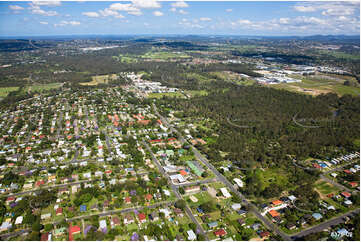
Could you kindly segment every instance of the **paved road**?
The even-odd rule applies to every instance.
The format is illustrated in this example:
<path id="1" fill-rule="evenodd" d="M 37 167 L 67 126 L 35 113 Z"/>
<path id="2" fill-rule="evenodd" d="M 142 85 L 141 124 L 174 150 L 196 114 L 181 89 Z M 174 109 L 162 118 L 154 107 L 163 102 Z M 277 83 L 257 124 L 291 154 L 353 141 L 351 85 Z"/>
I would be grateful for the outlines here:
<path id="1" fill-rule="evenodd" d="M 200 153 L 193 145 L 190 145 L 197 159 L 199 160 L 209 169 L 216 175 L 218 180 L 225 184 L 230 190 L 242 199 L 242 203 L 250 209 L 250 211 L 254 213 L 256 217 L 264 223 L 268 228 L 272 230 L 283 238 L 283 240 L 292 240 L 290 239 L 292 238 L 282 231 L 278 229 L 278 227 L 265 217 L 261 215 L 261 214 L 256 207 L 256 206 L 249 202 L 247 200 L 244 195 L 240 193 L 237 189 L 235 189 L 233 185 L 221 174 L 218 171 L 213 165 L 209 163 L 207 159 L 202 155 Z M 162 116 L 158 113 L 157 108 L 154 104 L 153 105 L 155 112 L 160 118 L 163 123 L 173 131 L 178 134 L 178 136 L 182 143 L 186 142 L 181 133 L 169 125 L 168 121 Z"/>
<path id="2" fill-rule="evenodd" d="M 4 195 L 1 195 L 0 197 L 4 197 L 19 196 L 26 194 L 31 193 L 38 191 L 49 189 L 52 189 L 64 187 L 81 184 L 83 183 L 90 182 L 98 181 L 100 179 L 90 179 L 88 180 L 84 180 L 76 182 L 71 183 L 59 184 L 51 186 L 46 186 L 36 189 L 25 191 L 17 193 L 13 193 Z"/>
<path id="3" fill-rule="evenodd" d="M 342 190 L 349 191 L 347 192 L 351 192 L 353 191 L 344 186 L 336 182 L 331 179 L 327 178 L 324 174 L 326 174 L 342 169 L 342 167 L 352 164 L 354 162 L 350 163 L 349 163 L 342 166 L 325 172 L 321 174 L 320 173 L 320 178 L 329 183 L 337 187 Z M 295 160 L 293 163 L 296 167 L 306 170 L 316 170 L 320 171 L 320 169 L 308 167 L 299 166 Z"/>
<path id="4" fill-rule="evenodd" d="M 150 153 L 153 161 L 156 165 L 161 174 L 168 179 L 168 183 L 169 183 L 173 191 L 178 199 L 182 199 L 182 197 L 180 193 L 179 194 L 178 186 L 173 184 L 168 175 L 163 168 L 157 159 L 154 155 L 151 149 L 147 143 L 143 141 L 142 142 L 143 144 Z M 188 216 L 197 227 L 197 230 L 202 234 L 203 234 L 207 241 L 209 239 L 202 227 L 196 219 L 192 213 L 191 209 L 187 206 L 185 208 L 185 212 L 186 212 Z"/>
<path id="5" fill-rule="evenodd" d="M 211 179 L 207 179 L 199 181 L 185 183 L 179 184 L 174 185 L 177 187 L 182 187 L 189 186 L 198 185 L 210 183 L 215 182 L 218 180 L 215 178 L 209 178 Z"/>
<path id="6" fill-rule="evenodd" d="M 341 166 L 335 168 L 331 170 L 325 172 L 322 174 L 327 174 L 337 171 L 344 170 L 342 169 L 346 166 L 348 166 L 355 163 L 359 163 L 359 159 L 358 162 L 357 160 L 353 160 L 355 161 L 352 161 L 348 163 L 344 164 Z M 358 159 L 360 158 L 356 158 Z"/>
<path id="7" fill-rule="evenodd" d="M 122 209 L 111 210 L 102 212 L 94 213 L 88 215 L 84 215 L 71 218 L 66 218 L 66 221 L 69 222 L 80 219 L 84 219 L 89 218 L 93 216 L 105 216 L 114 214 L 119 213 L 125 213 L 132 212 L 135 210 L 141 210 L 145 208 L 155 208 L 157 207 L 166 205 L 167 206 L 172 205 L 175 203 L 172 201 L 164 201 L 162 202 L 156 203 L 152 205 L 146 206 L 141 206 L 133 207 Z"/>
<path id="8" fill-rule="evenodd" d="M 23 229 L 21 230 L 20 230 L 13 232 L 0 235 L 0 239 L 2 240 L 6 240 L 6 239 L 14 236 L 18 236 L 24 233 L 31 232 L 31 229 Z"/>
<path id="9" fill-rule="evenodd" d="M 82 219 L 82 220 L 94 216 L 105 216 L 114 214 L 119 213 L 123 213 L 132 212 L 136 209 L 137 210 L 141 210 L 145 208 L 155 208 L 157 207 L 166 205 L 167 206 L 172 205 L 175 203 L 172 201 L 166 201 L 162 202 L 156 203 L 155 204 L 147 206 L 141 206 L 128 208 L 122 209 L 112 210 L 85 215 L 75 217 L 71 218 L 65 218 L 66 222 L 71 222 L 75 220 Z M 4 240 L 9 237 L 18 236 L 24 233 L 29 232 L 32 230 L 30 229 L 25 229 L 17 231 L 1 235 L 0 236 L 1 239 Z M 58 224 L 60 222 L 55 222 L 54 225 Z"/>
<path id="10" fill-rule="evenodd" d="M 344 218 L 347 216 L 355 216 L 355 215 L 360 213 L 360 209 L 358 208 L 356 209 L 351 211 L 345 214 L 339 216 L 335 218 L 309 228 L 300 232 L 296 234 L 293 234 L 291 238 L 294 239 L 298 239 L 312 233 L 323 231 L 323 230 L 328 228 L 331 226 L 339 224 L 344 222 Z"/>

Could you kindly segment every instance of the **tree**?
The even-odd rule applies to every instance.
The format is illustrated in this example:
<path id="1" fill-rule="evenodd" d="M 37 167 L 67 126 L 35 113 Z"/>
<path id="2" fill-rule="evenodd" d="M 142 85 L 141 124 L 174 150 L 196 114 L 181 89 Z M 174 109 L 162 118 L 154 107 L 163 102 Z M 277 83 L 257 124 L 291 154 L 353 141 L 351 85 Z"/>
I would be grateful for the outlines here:
<path id="1" fill-rule="evenodd" d="M 196 227 L 197 228 L 196 224 L 192 223 L 191 223 L 187 226 L 190 226 L 188 227 L 194 231 L 196 231 Z"/>
<path id="2" fill-rule="evenodd" d="M 181 195 L 185 194 L 185 191 L 183 187 L 180 187 L 179 190 L 180 194 L 183 194 Z"/>
<path id="3" fill-rule="evenodd" d="M 186 206 L 186 202 L 182 199 L 177 201 L 176 200 L 175 207 L 176 207 L 183 210 Z"/>
<path id="4" fill-rule="evenodd" d="M 48 232 L 50 232 L 53 228 L 54 227 L 53 224 L 47 224 L 44 226 L 44 230 Z"/>
<path id="5" fill-rule="evenodd" d="M 33 225 L 32 226 L 32 230 L 35 231 L 39 232 L 42 228 L 43 229 L 44 226 L 41 224 L 40 223 L 40 219 L 37 219 Z"/>

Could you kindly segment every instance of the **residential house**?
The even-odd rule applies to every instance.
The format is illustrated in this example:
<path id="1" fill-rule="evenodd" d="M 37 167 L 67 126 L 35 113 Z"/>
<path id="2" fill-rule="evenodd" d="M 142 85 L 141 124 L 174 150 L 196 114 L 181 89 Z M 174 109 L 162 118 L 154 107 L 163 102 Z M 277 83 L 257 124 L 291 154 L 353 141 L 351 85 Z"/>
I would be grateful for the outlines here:
<path id="1" fill-rule="evenodd" d="M 228 233 L 223 229 L 219 229 L 215 231 L 214 230 L 214 234 L 218 237 L 224 236 Z"/>
<path id="2" fill-rule="evenodd" d="M 191 240 L 196 240 L 197 238 L 193 230 L 188 230 L 187 232 L 188 236 L 188 240 L 193 241 Z"/>
<path id="3" fill-rule="evenodd" d="M 124 224 L 126 225 L 132 223 L 134 223 L 134 219 L 133 216 L 129 215 L 131 214 L 126 214 L 124 218 Z"/>
<path id="4" fill-rule="evenodd" d="M 146 222 L 146 215 L 143 213 L 139 213 L 138 215 L 138 219 L 140 223 L 142 223 Z"/>

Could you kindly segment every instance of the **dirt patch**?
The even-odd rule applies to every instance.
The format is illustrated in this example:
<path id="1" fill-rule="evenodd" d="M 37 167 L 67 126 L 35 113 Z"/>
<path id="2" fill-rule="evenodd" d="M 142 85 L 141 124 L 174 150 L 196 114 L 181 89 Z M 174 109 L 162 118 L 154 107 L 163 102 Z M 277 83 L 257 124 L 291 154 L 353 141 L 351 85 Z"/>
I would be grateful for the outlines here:
<path id="1" fill-rule="evenodd" d="M 216 198 L 217 191 L 215 191 L 217 190 L 212 187 L 208 186 L 207 187 L 207 191 L 211 197 L 212 196 L 214 198 Z"/>
<path id="2" fill-rule="evenodd" d="M 293 86 L 292 84 L 292 88 L 293 88 L 297 91 L 315 96 L 322 94 L 330 93 L 332 91 L 330 90 L 322 90 L 306 88 L 302 88 L 297 86 Z"/>

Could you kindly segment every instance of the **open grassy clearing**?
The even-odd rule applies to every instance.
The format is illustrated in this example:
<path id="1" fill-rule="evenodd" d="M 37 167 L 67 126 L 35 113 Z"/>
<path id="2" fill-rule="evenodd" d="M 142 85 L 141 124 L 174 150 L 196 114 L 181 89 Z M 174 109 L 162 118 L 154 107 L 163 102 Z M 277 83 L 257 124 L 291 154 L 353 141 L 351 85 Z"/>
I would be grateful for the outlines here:
<path id="1" fill-rule="evenodd" d="M 101 84 L 108 84 L 110 80 L 114 80 L 118 78 L 119 77 L 115 74 L 109 74 L 111 75 L 106 75 L 92 76 L 92 81 L 90 82 L 86 82 L 80 83 L 80 85 L 91 86 L 93 86 Z"/>
<path id="2" fill-rule="evenodd" d="M 256 177 L 260 180 L 262 188 L 262 190 L 269 186 L 273 183 L 275 183 L 282 186 L 288 183 L 288 178 L 286 174 L 283 170 L 276 168 L 271 168 L 263 171 L 261 169 L 257 169 L 255 173 Z"/>
<path id="3" fill-rule="evenodd" d="M 16 91 L 20 88 L 18 87 L 1 87 L 0 90 L 0 97 L 6 97 L 9 93 L 13 91 Z"/>
<path id="4" fill-rule="evenodd" d="M 162 98 L 166 96 L 167 97 L 184 98 L 186 97 L 181 93 L 179 92 L 174 92 L 172 93 L 150 93 L 148 94 L 148 98 L 154 98 L 158 99 Z"/>
<path id="5" fill-rule="evenodd" d="M 178 58 L 190 58 L 190 56 L 184 53 L 178 52 L 148 52 L 141 56 L 141 58 L 159 59 L 163 59 Z"/>
<path id="6" fill-rule="evenodd" d="M 316 183 L 315 188 L 318 189 L 316 190 L 322 194 L 319 195 L 326 195 L 332 193 L 336 193 L 340 190 L 331 184 L 326 182 L 326 181 L 321 180 Z"/>
<path id="7" fill-rule="evenodd" d="M 360 88 L 358 87 L 346 86 L 342 83 L 347 80 L 350 80 L 350 78 L 337 75 L 329 76 L 329 77 L 324 75 L 320 76 L 309 76 L 305 77 L 296 75 L 292 76 L 297 79 L 302 79 L 302 83 L 284 83 L 280 84 L 270 85 L 268 86 L 278 89 L 283 89 L 295 92 L 298 92 L 306 94 L 317 95 L 324 93 L 334 92 L 340 96 L 347 94 L 350 94 L 356 96 L 360 95 Z"/>
<path id="8" fill-rule="evenodd" d="M 186 90 L 188 91 L 184 91 L 184 92 L 192 97 L 197 96 L 203 96 L 208 95 L 208 92 L 205 90 Z"/>
<path id="9" fill-rule="evenodd" d="M 56 89 L 60 87 L 61 87 L 62 84 L 60 83 L 51 83 L 47 84 L 35 84 L 26 88 L 27 91 L 35 92 L 39 92 L 46 91 L 52 89 Z"/>
<path id="10" fill-rule="evenodd" d="M 355 55 L 349 54 L 339 51 L 331 50 L 333 51 L 329 50 L 319 50 L 319 53 L 333 56 L 337 58 L 353 60 L 359 60 L 360 58 L 360 56 L 359 55 Z"/>

